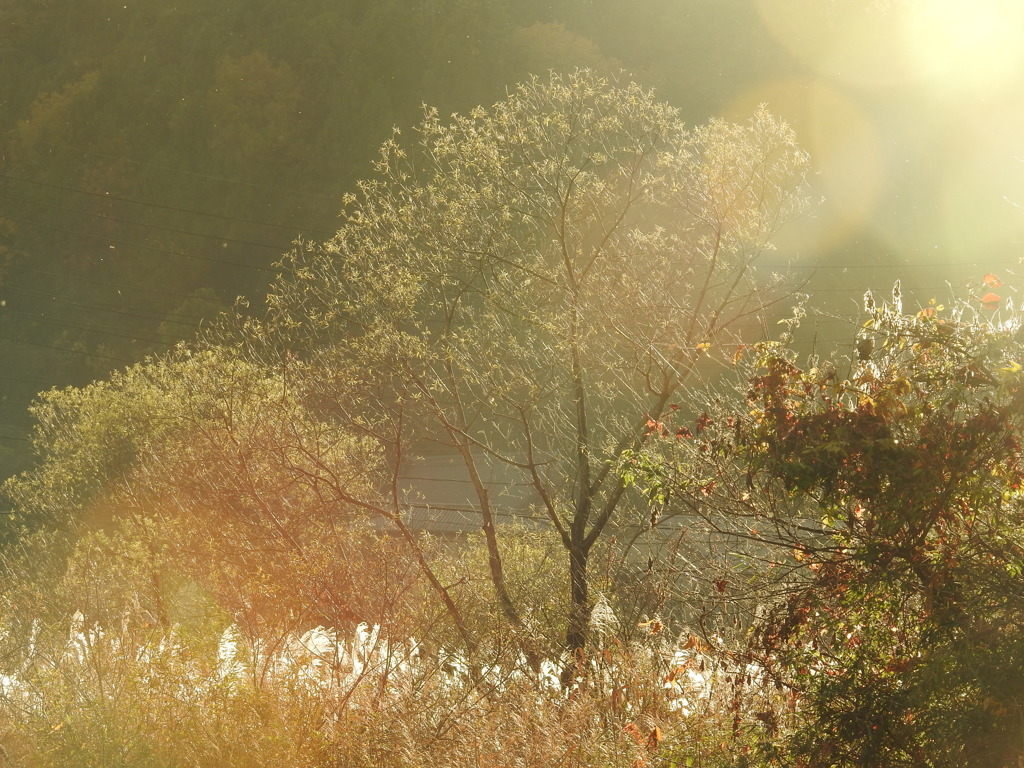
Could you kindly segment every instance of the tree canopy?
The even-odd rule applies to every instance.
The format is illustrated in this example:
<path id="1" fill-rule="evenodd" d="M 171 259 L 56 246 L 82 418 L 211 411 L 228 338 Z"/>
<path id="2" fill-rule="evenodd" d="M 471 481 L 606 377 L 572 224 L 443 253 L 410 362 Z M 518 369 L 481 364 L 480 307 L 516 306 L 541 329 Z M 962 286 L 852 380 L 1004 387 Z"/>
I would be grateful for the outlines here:
<path id="1" fill-rule="evenodd" d="M 588 590 L 587 561 L 613 517 L 626 514 L 625 487 L 614 470 L 623 451 L 640 444 L 649 413 L 659 413 L 699 374 L 708 349 L 751 328 L 783 293 L 780 278 L 755 267 L 777 227 L 800 210 L 807 160 L 787 126 L 762 110 L 743 126 L 719 121 L 688 131 L 670 108 L 636 85 L 619 85 L 582 72 L 524 84 L 496 105 L 445 121 L 430 110 L 408 145 L 396 138 L 384 146 L 374 175 L 348 201 L 343 229 L 324 245 L 301 243 L 284 262 L 284 273 L 271 290 L 268 336 L 297 360 L 306 381 L 359 431 L 380 438 L 391 450 L 393 479 L 429 439 L 460 456 L 489 547 L 492 580 L 504 615 L 516 626 L 524 617 L 505 589 L 495 516 L 502 503 L 482 479 L 485 467 L 501 466 L 504 475 L 529 488 L 528 503 L 550 522 L 569 557 L 571 583 L 565 645 L 571 649 L 586 646 L 592 597 Z"/>

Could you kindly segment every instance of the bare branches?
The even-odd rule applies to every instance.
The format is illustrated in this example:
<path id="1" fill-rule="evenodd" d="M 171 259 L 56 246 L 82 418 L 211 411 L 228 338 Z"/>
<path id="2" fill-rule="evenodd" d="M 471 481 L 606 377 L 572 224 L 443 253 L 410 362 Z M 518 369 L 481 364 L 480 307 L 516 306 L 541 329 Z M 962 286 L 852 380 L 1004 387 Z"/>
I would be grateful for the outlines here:
<path id="1" fill-rule="evenodd" d="M 585 73 L 524 85 L 503 102 L 445 123 L 432 111 L 418 130 L 418 145 L 407 149 L 394 142 L 385 147 L 377 176 L 350 199 L 346 225 L 327 250 L 304 255 L 301 269 L 281 276 L 273 304 L 295 349 L 322 344 L 302 330 L 321 322 L 360 329 L 358 334 L 332 336 L 329 354 L 365 377 L 369 370 L 394 387 L 394 412 L 402 412 L 402 426 L 393 435 L 401 457 L 418 441 L 444 437 L 460 458 L 479 505 L 496 596 L 510 622 L 520 616 L 505 588 L 491 496 L 480 467 L 499 466 L 533 490 L 531 502 L 548 516 L 577 573 L 572 576 L 571 645 L 585 640 L 588 611 L 586 557 L 625 501 L 624 487 L 612 470 L 626 451 L 639 446 L 647 413 L 660 411 L 687 383 L 703 350 L 723 341 L 740 320 L 771 304 L 749 269 L 780 220 L 798 207 L 806 161 L 786 127 L 762 111 L 743 127 L 718 121 L 689 133 L 668 108 L 634 85 L 617 86 Z M 364 418 L 368 424 L 394 422 L 385 398 Z"/>

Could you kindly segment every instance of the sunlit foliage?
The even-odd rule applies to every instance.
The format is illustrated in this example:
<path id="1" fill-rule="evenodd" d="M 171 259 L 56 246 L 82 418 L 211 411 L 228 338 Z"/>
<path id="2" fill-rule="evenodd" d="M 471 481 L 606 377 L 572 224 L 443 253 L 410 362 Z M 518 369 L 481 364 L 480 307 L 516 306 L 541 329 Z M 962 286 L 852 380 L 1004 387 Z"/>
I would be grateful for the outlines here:
<path id="1" fill-rule="evenodd" d="M 903 314 L 898 284 L 890 304 L 866 297 L 868 315 L 848 377 L 839 362 L 821 361 L 802 369 L 782 345 L 764 344 L 753 353 L 743 409 L 724 402 L 691 431 L 665 440 L 678 457 L 669 477 L 656 470 L 658 493 L 670 493 L 715 528 L 757 545 L 746 550 L 761 564 L 761 589 L 752 596 L 762 604 L 752 625 L 751 654 L 800 700 L 801 724 L 778 752 L 810 766 L 985 766 L 1014 764 L 1021 754 L 1021 713 L 1018 693 L 1024 680 L 1019 579 L 1024 566 L 1021 496 L 1022 335 L 1019 315 L 1007 308 L 994 319 L 985 296 L 947 310 L 934 302 L 916 314 Z M 719 591 L 742 599 L 742 586 L 723 579 Z M 765 720 L 769 737 L 778 746 L 779 721 Z"/>
<path id="2" fill-rule="evenodd" d="M 342 229 L 325 244 L 302 243 L 283 261 L 284 273 L 272 289 L 265 339 L 294 356 L 309 386 L 358 432 L 376 436 L 387 443 L 393 475 L 428 442 L 439 443 L 462 460 L 488 548 L 493 589 L 506 621 L 520 628 L 524 612 L 506 587 L 494 514 L 504 504 L 529 505 L 548 520 L 570 563 L 565 648 L 586 646 L 591 604 L 587 561 L 609 523 L 627 514 L 626 490 L 613 468 L 621 453 L 641 442 L 646 412 L 659 413 L 699 372 L 707 346 L 742 333 L 783 293 L 781 277 L 757 271 L 756 262 L 780 224 L 801 210 L 806 158 L 788 127 L 763 109 L 742 126 L 719 121 L 688 131 L 670 108 L 636 85 L 615 83 L 583 72 L 523 84 L 495 106 L 445 120 L 431 109 L 408 142 L 398 135 L 384 146 L 374 174 L 347 201 Z M 503 502 L 480 479 L 493 468 L 528 490 L 525 498 Z"/>

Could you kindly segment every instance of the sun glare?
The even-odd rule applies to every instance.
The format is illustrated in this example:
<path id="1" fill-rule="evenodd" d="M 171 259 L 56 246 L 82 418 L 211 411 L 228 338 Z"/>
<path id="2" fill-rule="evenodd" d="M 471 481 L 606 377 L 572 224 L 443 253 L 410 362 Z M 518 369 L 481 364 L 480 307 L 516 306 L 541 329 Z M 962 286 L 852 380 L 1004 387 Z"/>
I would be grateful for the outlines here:
<path id="1" fill-rule="evenodd" d="M 745 107 L 754 99 L 763 101 L 793 123 L 820 171 L 819 190 L 828 201 L 815 220 L 817 241 L 835 244 L 862 225 L 901 258 L 953 264 L 975 259 L 1013 259 L 1013 244 L 1021 242 L 1020 205 L 1024 205 L 1024 170 L 1018 158 L 1024 157 L 1024 109 L 1020 97 L 1024 83 L 1024 1 L 1014 0 L 756 0 L 765 25 L 805 72 L 784 86 L 765 82 L 742 100 Z"/>
<path id="2" fill-rule="evenodd" d="M 991 92 L 1019 75 L 1024 55 L 1020 42 L 1024 28 L 1024 3 L 1014 0 L 906 0 L 874 3 L 861 0 L 757 0 L 763 21 L 790 53 L 826 77 L 861 87 L 929 85 L 940 93 L 968 90 Z"/>
<path id="3" fill-rule="evenodd" d="M 886 170 L 881 136 L 878 129 L 863 109 L 840 88 L 823 77 L 772 80 L 741 94 L 723 109 L 725 117 L 738 121 L 762 104 L 791 124 L 812 156 L 817 173 L 813 182 L 815 192 L 829 200 L 830 204 L 787 228 L 781 235 L 783 242 L 797 251 L 812 253 L 824 248 L 836 247 L 869 221 L 875 210 Z"/>
<path id="4" fill-rule="evenodd" d="M 912 4 L 906 15 L 904 33 L 911 60 L 923 77 L 931 81 L 933 87 L 960 92 L 967 90 L 985 93 L 997 91 L 1019 76 L 1024 50 L 1021 41 L 1024 30 L 1024 5 L 1016 0 L 976 0 L 970 3 L 959 0 L 930 0 Z"/>

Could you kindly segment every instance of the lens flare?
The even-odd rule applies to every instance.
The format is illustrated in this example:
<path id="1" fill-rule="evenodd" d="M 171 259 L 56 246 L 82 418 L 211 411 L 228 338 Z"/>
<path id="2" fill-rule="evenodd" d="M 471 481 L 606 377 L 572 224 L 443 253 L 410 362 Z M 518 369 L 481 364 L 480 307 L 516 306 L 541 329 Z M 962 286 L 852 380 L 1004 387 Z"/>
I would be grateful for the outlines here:
<path id="1" fill-rule="evenodd" d="M 989 93 L 1000 90 L 1019 75 L 1024 53 L 1021 41 L 1024 34 L 1024 5 L 1017 0 L 929 0 L 916 3 L 904 15 L 904 36 L 912 63 L 919 75 L 928 80 L 933 88 L 958 95 L 967 90 Z"/>
<path id="2" fill-rule="evenodd" d="M 903 2 L 866 2 L 862 0 L 756 0 L 764 24 L 789 52 L 807 66 L 826 78 L 861 87 L 872 87 L 902 85 L 915 79 L 914 66 L 902 39 L 900 19 L 905 11 Z"/>
<path id="3" fill-rule="evenodd" d="M 796 132 L 799 141 L 809 152 L 816 175 L 813 181 L 814 193 L 825 200 L 812 216 L 788 226 L 781 234 L 781 241 L 787 249 L 816 252 L 841 245 L 850 234 L 863 227 L 875 210 L 886 171 L 879 131 L 860 106 L 846 92 L 821 78 L 772 81 L 742 94 L 727 107 L 724 113 L 729 119 L 741 120 L 760 104 L 766 104 L 770 112 L 786 120 Z"/>
<path id="4" fill-rule="evenodd" d="M 1020 42 L 1024 34 L 1024 3 L 1014 0 L 895 0 L 868 2 L 861 0 L 756 0 L 765 25 L 790 53 L 825 77 L 863 88 L 924 85 L 940 93 L 959 93 L 966 89 L 988 91 L 1000 88 L 1019 75 L 1024 53 Z"/>

